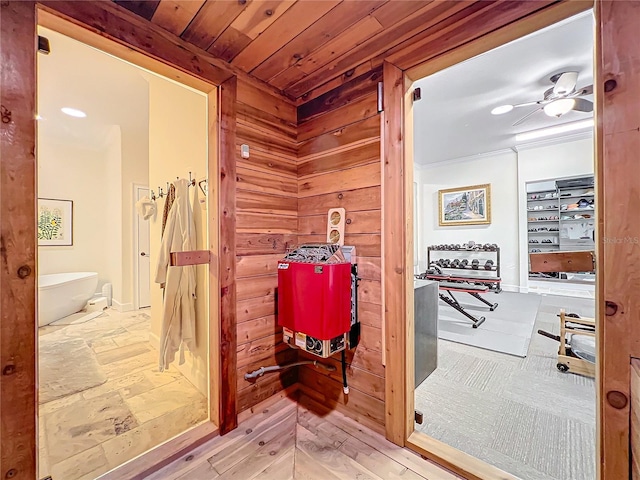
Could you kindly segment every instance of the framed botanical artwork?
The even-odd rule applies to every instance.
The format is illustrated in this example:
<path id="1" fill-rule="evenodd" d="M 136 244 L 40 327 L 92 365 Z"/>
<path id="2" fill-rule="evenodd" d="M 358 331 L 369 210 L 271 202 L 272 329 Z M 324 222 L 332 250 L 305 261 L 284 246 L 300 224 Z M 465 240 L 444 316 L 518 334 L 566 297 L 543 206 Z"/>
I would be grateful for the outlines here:
<path id="1" fill-rule="evenodd" d="M 56 199 L 38 198 L 38 222 L 37 226 L 38 242 L 38 246 L 68 246 L 73 245 L 73 202 L 70 200 L 60 200 Z"/>
<path id="2" fill-rule="evenodd" d="M 477 225 L 491 224 L 491 203 L 490 184 L 483 184 L 456 188 L 446 189 L 438 191 L 439 203 L 439 226 Z"/>

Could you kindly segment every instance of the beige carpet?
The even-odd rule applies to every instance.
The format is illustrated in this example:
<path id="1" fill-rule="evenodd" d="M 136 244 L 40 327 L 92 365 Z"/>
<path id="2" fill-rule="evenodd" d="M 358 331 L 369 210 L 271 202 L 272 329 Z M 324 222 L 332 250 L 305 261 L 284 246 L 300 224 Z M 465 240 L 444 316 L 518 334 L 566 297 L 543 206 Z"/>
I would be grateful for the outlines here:
<path id="1" fill-rule="evenodd" d="M 41 336 L 39 340 L 39 403 L 41 404 L 101 385 L 107 381 L 107 377 L 98 362 L 94 352 L 83 339 L 63 339 L 56 335 Z"/>
<path id="2" fill-rule="evenodd" d="M 498 467 L 524 480 L 593 480 L 595 476 L 595 380 L 577 375 L 560 373 L 556 368 L 558 343 L 535 333 L 528 348 L 526 359 L 442 340 L 438 344 L 439 368 L 416 389 L 416 408 L 424 412 L 425 422 L 415 427 L 431 436 Z M 540 328 L 556 334 L 559 330 L 558 312 L 561 307 L 587 317 L 594 317 L 594 300 L 551 296 L 543 296 L 537 310 L 535 331 Z M 527 294 L 519 294 L 526 303 Z"/>

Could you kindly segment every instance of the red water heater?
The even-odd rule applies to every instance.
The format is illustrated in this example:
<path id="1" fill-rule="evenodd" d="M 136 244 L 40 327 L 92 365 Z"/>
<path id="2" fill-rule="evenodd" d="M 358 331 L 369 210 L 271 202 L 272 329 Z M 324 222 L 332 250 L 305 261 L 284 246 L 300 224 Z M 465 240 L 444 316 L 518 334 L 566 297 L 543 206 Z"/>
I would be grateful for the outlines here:
<path id="1" fill-rule="evenodd" d="M 292 345 L 322 357 L 326 357 L 345 349 L 348 343 L 348 334 L 351 328 L 353 307 L 352 302 L 352 264 L 345 259 L 337 245 L 327 244 L 302 245 L 278 263 L 278 324 L 283 327 L 284 340 Z"/>

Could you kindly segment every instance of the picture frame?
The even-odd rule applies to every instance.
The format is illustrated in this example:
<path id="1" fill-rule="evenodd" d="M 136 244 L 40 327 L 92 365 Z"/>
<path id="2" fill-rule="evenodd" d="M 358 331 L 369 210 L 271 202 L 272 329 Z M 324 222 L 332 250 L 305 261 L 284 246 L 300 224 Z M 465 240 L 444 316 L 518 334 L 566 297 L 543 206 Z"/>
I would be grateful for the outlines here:
<path id="1" fill-rule="evenodd" d="M 37 233 L 39 246 L 73 246 L 73 201 L 69 200 L 42 198 L 38 198 L 38 214 Z"/>
<path id="2" fill-rule="evenodd" d="M 469 186 L 439 190 L 438 193 L 438 210 L 439 226 L 487 225 L 491 223 L 491 193 L 490 184 L 482 184 Z"/>

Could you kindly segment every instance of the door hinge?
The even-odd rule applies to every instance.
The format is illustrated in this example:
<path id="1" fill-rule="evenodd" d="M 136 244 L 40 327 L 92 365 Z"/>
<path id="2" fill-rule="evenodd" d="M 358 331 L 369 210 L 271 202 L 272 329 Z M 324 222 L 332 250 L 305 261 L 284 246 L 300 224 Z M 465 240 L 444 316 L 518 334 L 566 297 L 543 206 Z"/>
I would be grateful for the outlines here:
<path id="1" fill-rule="evenodd" d="M 50 44 L 49 39 L 43 36 L 38 35 L 38 52 L 48 55 L 50 52 Z"/>
<path id="2" fill-rule="evenodd" d="M 424 419 L 424 417 L 423 413 L 417 410 L 415 410 L 414 413 L 415 422 L 418 424 L 422 424 Z"/>
<path id="3" fill-rule="evenodd" d="M 414 102 L 420 100 L 421 98 L 421 89 L 422 88 L 418 87 L 414 89 L 412 94 L 412 98 Z"/>
<path id="4" fill-rule="evenodd" d="M 378 82 L 377 89 L 377 109 L 378 113 L 379 113 L 383 112 L 384 108 L 383 93 L 383 82 Z"/>

